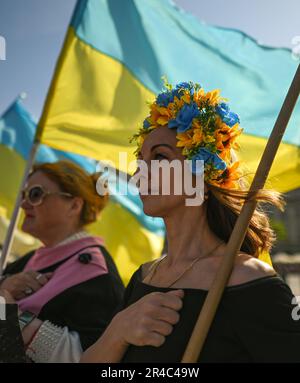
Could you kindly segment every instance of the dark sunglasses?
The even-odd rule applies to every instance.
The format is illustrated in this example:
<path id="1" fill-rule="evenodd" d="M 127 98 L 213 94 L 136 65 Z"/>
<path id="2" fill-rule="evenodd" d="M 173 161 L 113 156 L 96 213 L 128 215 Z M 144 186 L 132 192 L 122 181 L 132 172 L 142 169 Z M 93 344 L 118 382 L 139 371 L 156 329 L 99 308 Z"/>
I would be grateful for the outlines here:
<path id="1" fill-rule="evenodd" d="M 70 193 L 62 192 L 53 192 L 45 190 L 41 185 L 34 185 L 30 187 L 23 190 L 22 191 L 21 198 L 22 196 L 22 201 L 26 200 L 29 204 L 33 206 L 37 206 L 41 204 L 46 196 L 51 195 L 59 195 L 67 197 L 73 197 Z"/>

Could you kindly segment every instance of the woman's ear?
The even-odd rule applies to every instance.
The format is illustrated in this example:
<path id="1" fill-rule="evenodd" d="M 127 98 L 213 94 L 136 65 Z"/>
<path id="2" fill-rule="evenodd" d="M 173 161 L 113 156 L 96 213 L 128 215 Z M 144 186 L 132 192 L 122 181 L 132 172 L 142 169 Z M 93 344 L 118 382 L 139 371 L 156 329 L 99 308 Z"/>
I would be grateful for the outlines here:
<path id="1" fill-rule="evenodd" d="M 84 202 L 82 198 L 80 197 L 73 197 L 71 201 L 70 209 L 69 211 L 72 217 L 73 216 L 80 216 L 83 206 Z"/>

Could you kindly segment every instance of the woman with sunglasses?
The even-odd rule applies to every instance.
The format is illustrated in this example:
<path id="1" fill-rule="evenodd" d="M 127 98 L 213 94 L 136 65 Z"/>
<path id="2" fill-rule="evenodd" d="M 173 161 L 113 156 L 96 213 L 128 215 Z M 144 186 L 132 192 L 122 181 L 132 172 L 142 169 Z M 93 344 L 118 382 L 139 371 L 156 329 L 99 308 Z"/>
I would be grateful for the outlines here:
<path id="1" fill-rule="evenodd" d="M 28 357 L 35 362 L 75 362 L 79 360 L 82 351 L 94 343 L 104 330 L 122 299 L 124 287 L 114 262 L 105 248 L 102 238 L 89 235 L 84 229 L 86 225 L 94 222 L 108 201 L 108 195 L 99 195 L 95 189 L 100 173 L 90 175 L 78 166 L 68 161 L 61 161 L 56 163 L 46 163 L 34 166 L 23 193 L 22 208 L 25 214 L 22 229 L 41 241 L 43 246 L 9 265 L 4 272 L 0 286 L 11 298 L 10 303 L 16 300 L 19 310 L 19 321 Z"/>

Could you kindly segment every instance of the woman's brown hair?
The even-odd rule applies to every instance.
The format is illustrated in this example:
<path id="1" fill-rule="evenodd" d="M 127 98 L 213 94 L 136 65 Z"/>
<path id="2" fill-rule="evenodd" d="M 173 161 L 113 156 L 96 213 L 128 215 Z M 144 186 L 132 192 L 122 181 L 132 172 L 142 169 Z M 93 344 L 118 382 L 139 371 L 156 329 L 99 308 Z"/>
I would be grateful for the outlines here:
<path id="1" fill-rule="evenodd" d="M 86 225 L 95 221 L 96 221 L 98 215 L 108 202 L 108 193 L 102 196 L 97 193 L 96 184 L 102 173 L 98 173 L 90 174 L 78 165 L 77 165 L 70 161 L 64 160 L 53 163 L 43 163 L 34 165 L 30 175 L 38 171 L 41 172 L 58 185 L 61 191 L 69 193 L 75 197 L 81 197 L 84 201 L 80 219 L 80 225 Z"/>
<path id="2" fill-rule="evenodd" d="M 208 189 L 207 210 L 207 218 L 210 229 L 220 238 L 226 242 L 228 242 L 232 231 L 243 204 L 248 196 L 248 192 L 244 190 L 239 190 L 225 189 L 211 184 L 207 184 Z M 260 252 L 265 251 L 269 252 L 276 238 L 275 234 L 270 225 L 269 219 L 264 209 L 265 203 L 273 205 L 283 210 L 284 202 L 281 194 L 273 190 L 268 190 L 262 189 L 257 192 L 256 197 L 258 204 L 252 217 L 244 240 L 240 250 L 257 258 Z"/>

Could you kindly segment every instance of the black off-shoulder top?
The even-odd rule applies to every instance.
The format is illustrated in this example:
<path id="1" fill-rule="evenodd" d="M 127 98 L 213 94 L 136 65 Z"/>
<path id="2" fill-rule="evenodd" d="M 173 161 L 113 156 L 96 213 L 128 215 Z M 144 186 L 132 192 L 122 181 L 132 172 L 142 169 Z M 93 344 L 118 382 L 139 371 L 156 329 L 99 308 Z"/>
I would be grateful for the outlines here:
<path id="1" fill-rule="evenodd" d="M 264 277 L 238 285 L 226 287 L 221 301 L 198 362 L 300 362 L 300 309 L 293 300 L 294 296 L 289 287 L 278 275 Z M 180 320 L 173 328 L 172 333 L 166 337 L 165 343 L 159 347 L 130 345 L 121 362 L 180 362 L 192 331 L 207 294 L 206 290 L 186 288 L 183 300 L 183 307 L 180 312 Z M 149 285 L 142 282 L 142 271 L 140 267 L 133 275 L 126 289 L 124 299 L 124 308 L 135 302 L 147 294 L 158 291 L 167 292 L 175 288 L 165 288 Z"/>

